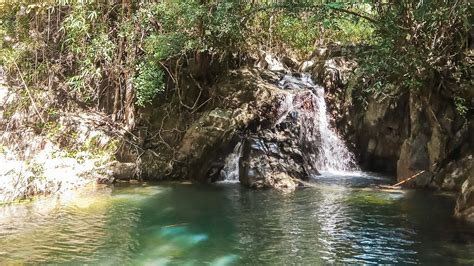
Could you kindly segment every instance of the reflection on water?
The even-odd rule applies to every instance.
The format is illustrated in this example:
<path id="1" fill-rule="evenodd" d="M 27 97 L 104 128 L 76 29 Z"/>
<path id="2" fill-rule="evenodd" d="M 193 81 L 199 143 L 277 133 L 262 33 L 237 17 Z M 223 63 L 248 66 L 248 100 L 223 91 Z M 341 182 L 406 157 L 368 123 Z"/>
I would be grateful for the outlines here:
<path id="1" fill-rule="evenodd" d="M 244 264 L 284 264 L 359 263 L 457 263 L 474 264 L 474 226 L 461 223 L 452 218 L 454 199 L 451 195 L 431 193 L 421 191 L 389 192 L 373 189 L 373 184 L 387 182 L 384 178 L 362 175 L 352 176 L 323 176 L 315 180 L 318 184 L 318 188 L 312 188 L 285 195 L 271 191 L 253 191 L 242 188 L 237 184 L 197 185 L 162 184 L 158 186 L 133 186 L 98 189 L 56 199 L 40 200 L 30 203 L 0 207 L 0 262 L 30 262 L 57 263 L 66 262 L 112 264 L 202 264 L 221 265 Z"/>

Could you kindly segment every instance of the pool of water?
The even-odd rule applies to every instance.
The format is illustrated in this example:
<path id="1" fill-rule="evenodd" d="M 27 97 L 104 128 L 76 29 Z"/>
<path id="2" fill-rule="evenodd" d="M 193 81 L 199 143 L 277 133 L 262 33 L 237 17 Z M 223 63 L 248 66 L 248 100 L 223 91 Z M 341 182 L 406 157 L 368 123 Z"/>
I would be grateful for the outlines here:
<path id="1" fill-rule="evenodd" d="M 225 183 L 209 185 L 183 184 L 131 185 L 97 189 L 64 196 L 58 199 L 47 199 L 21 204 L 0 207 L 0 262 L 121 264 L 182 265 L 289 264 L 360 263 L 441 264 L 474 264 L 474 226 L 455 220 L 452 216 L 455 200 L 451 194 L 420 191 L 392 192 L 375 189 L 374 184 L 389 183 L 388 179 L 365 174 L 351 175 L 327 175 L 314 180 L 317 187 L 304 189 L 290 194 L 283 194 L 273 191 L 254 191 L 243 188 L 238 184 Z"/>

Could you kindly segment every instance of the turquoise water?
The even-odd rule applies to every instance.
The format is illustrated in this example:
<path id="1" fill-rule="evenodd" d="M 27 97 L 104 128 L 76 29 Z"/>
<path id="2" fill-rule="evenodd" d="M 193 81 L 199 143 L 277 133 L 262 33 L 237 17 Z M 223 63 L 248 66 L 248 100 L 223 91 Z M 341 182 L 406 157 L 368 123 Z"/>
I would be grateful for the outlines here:
<path id="1" fill-rule="evenodd" d="M 474 225 L 465 224 L 452 218 L 455 198 L 450 194 L 421 191 L 389 192 L 374 189 L 373 184 L 390 182 L 386 179 L 368 176 L 325 176 L 315 180 L 316 188 L 307 188 L 291 194 L 283 194 L 272 191 L 254 191 L 242 188 L 237 184 L 216 184 L 210 185 L 170 184 L 123 186 L 86 191 L 78 195 L 66 195 L 58 199 L 39 200 L 31 203 L 0 207 L 0 262 L 59 263 L 182 265 L 298 264 L 347 263 L 450 264 L 459 263 L 474 264 Z"/>

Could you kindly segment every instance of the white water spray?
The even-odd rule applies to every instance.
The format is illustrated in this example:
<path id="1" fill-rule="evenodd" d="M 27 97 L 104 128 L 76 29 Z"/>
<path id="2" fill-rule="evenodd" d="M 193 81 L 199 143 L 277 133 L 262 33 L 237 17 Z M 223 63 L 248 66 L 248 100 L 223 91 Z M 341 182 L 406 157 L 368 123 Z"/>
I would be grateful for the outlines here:
<path id="1" fill-rule="evenodd" d="M 357 170 L 354 156 L 347 147 L 344 142 L 330 125 L 328 121 L 327 109 L 324 97 L 324 88 L 320 86 L 315 86 L 318 113 L 317 111 L 319 126 L 319 131 L 321 139 L 319 150 L 319 155 L 317 159 L 317 168 L 321 171 L 328 171 L 332 172 L 337 171 L 348 171 Z"/>
<path id="2" fill-rule="evenodd" d="M 279 87 L 290 92 L 280 105 L 281 117 L 277 120 L 276 125 L 284 121 L 290 112 L 296 111 L 301 117 L 305 116 L 300 129 L 307 132 L 306 136 L 310 142 L 314 139 L 310 132 L 316 130 L 318 137 L 314 142 L 317 152 L 317 156 L 310 155 L 315 169 L 325 174 L 342 174 L 358 170 L 354 157 L 347 147 L 344 142 L 330 125 L 327 113 L 327 105 L 326 107 L 324 88 L 314 84 L 310 76 L 304 73 L 301 77 L 297 77 L 289 75 L 285 75 L 279 83 Z M 221 177 L 227 182 L 239 182 L 239 162 L 241 155 L 241 143 L 238 143 L 231 154 L 226 159 L 225 166 L 221 171 Z M 309 90 L 314 97 L 310 108 L 303 103 L 309 99 L 303 99 L 296 97 L 292 90 Z"/>
<path id="3" fill-rule="evenodd" d="M 221 171 L 220 174 L 224 181 L 227 182 L 239 182 L 239 162 L 241 155 L 241 148 L 242 144 L 239 142 L 234 148 L 233 152 L 226 158 L 224 167 Z"/>
<path id="4" fill-rule="evenodd" d="M 314 145 L 318 145 L 318 155 L 315 161 L 315 166 L 319 171 L 338 172 L 345 172 L 357 170 L 357 165 L 355 161 L 354 156 L 349 150 L 342 139 L 338 135 L 334 129 L 330 126 L 327 113 L 327 105 L 326 107 L 324 88 L 321 86 L 314 84 L 311 78 L 308 74 L 304 74 L 300 77 L 295 77 L 287 75 L 281 80 L 279 84 L 282 89 L 311 89 L 316 97 L 316 106 L 311 110 L 312 114 L 308 114 L 308 111 L 303 108 L 296 106 L 298 112 L 307 114 L 315 125 L 317 125 L 320 137 L 320 143 Z"/>

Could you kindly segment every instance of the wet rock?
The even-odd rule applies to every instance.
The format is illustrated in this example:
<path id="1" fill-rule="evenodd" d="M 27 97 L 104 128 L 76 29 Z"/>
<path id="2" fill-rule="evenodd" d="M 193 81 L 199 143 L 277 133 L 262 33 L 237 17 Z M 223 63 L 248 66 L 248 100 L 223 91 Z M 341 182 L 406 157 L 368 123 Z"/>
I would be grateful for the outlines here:
<path id="1" fill-rule="evenodd" d="M 298 185 L 298 180 L 306 180 L 312 175 L 317 175 L 316 160 L 319 154 L 319 145 L 321 141 L 318 128 L 317 113 L 316 95 L 309 90 L 292 90 L 284 104 L 278 104 L 273 107 L 284 111 L 275 110 L 271 112 L 280 114 L 281 118 L 274 124 L 245 136 L 243 141 L 241 158 L 239 163 L 240 181 L 243 185 L 254 188 L 274 188 L 286 192 L 294 190 Z"/>
<path id="2" fill-rule="evenodd" d="M 215 109 L 203 114 L 197 122 L 191 125 L 190 129 L 186 132 L 177 154 L 177 160 L 186 162 L 186 166 L 181 168 L 182 170 L 173 174 L 191 177 L 196 180 L 205 181 L 209 178 L 209 173 L 215 161 L 219 160 L 219 155 L 229 148 L 231 141 L 234 136 L 236 126 L 232 111 L 219 108 Z"/>
<path id="3" fill-rule="evenodd" d="M 457 200 L 455 211 L 455 216 L 466 219 L 474 222 L 474 162 L 471 156 L 467 164 L 466 168 L 466 174 L 468 177 L 464 182 L 462 186 L 461 192 Z"/>
<path id="4" fill-rule="evenodd" d="M 140 165 L 143 177 L 150 179 L 177 178 L 191 179 L 206 182 L 217 180 L 226 160 L 226 156 L 231 153 L 235 145 L 246 131 L 257 130 L 266 127 L 272 127 L 281 116 L 285 116 L 287 111 L 279 107 L 289 95 L 287 91 L 280 89 L 276 86 L 279 78 L 275 73 L 264 70 L 242 70 L 231 72 L 219 82 L 213 86 L 213 93 L 222 99 L 196 115 L 192 122 L 186 128 L 183 135 L 173 144 L 169 144 L 170 152 L 166 153 L 166 148 L 149 149 L 142 155 Z M 177 116 L 169 123 L 170 127 L 179 128 L 187 121 Z M 274 150 L 277 147 L 270 147 Z"/>
<path id="5" fill-rule="evenodd" d="M 301 78 L 286 76 L 281 85 L 282 78 L 279 74 L 265 70 L 254 70 L 243 69 L 231 72 L 212 87 L 213 93 L 221 99 L 197 114 L 182 135 L 170 149 L 172 153 L 164 153 L 162 149 L 148 149 L 141 157 L 141 169 L 143 177 L 156 179 L 169 178 L 179 178 L 190 179 L 206 182 L 222 179 L 222 176 L 238 176 L 243 185 L 254 188 L 273 188 L 284 191 L 292 191 L 298 186 L 297 179 L 307 179 L 310 175 L 319 173 L 313 164 L 318 154 L 317 147 L 319 143 L 317 125 L 315 121 L 317 108 L 315 95 L 312 90 L 313 85 Z M 223 167 L 231 160 L 228 155 L 236 153 L 235 147 L 238 142 L 242 142 L 242 156 L 236 159 L 239 167 Z M 176 117 L 170 125 L 176 128 L 182 128 L 183 119 Z M 235 168 L 239 168 L 237 173 L 227 173 Z M 286 83 L 295 85 L 285 87 Z"/>
<path id="6" fill-rule="evenodd" d="M 468 155 L 461 159 L 449 162 L 447 165 L 438 172 L 434 179 L 434 181 L 438 186 L 444 190 L 461 191 L 463 183 L 468 180 L 473 171 L 474 163 L 474 159 L 473 155 Z"/>
<path id="7" fill-rule="evenodd" d="M 121 180 L 127 180 L 134 179 L 136 176 L 137 170 L 137 166 L 135 163 L 114 161 L 109 163 L 104 167 L 106 168 L 109 175 L 116 179 Z"/>
<path id="8" fill-rule="evenodd" d="M 298 185 L 297 179 L 307 180 L 311 174 L 317 174 L 317 170 L 313 166 L 311 162 L 311 155 L 316 155 L 313 153 L 303 153 L 304 147 L 306 141 L 300 138 L 301 135 L 299 125 L 294 122 L 284 121 L 275 128 L 262 130 L 245 138 L 242 145 L 242 156 L 239 163 L 239 179 L 242 184 L 249 187 L 258 189 L 267 188 L 274 188 L 286 192 L 294 190 Z"/>

